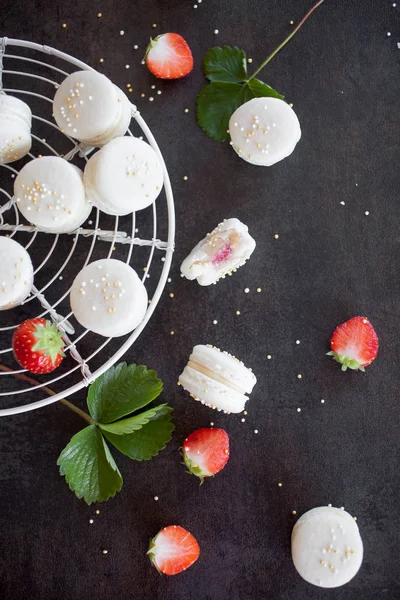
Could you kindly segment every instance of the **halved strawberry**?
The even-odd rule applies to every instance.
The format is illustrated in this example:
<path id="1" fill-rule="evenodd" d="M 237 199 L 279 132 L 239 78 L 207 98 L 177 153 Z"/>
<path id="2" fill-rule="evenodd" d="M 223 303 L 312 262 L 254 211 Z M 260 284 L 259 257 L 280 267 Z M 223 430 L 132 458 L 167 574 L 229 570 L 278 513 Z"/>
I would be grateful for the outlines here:
<path id="1" fill-rule="evenodd" d="M 330 341 L 331 351 L 327 353 L 342 365 L 342 370 L 345 371 L 349 368 L 353 370 L 358 370 L 365 371 L 364 367 L 368 366 L 373 362 L 377 355 L 379 347 L 379 343 L 377 335 L 372 325 L 366 317 L 358 316 L 350 319 L 337 327 L 332 336 Z"/>
<path id="2" fill-rule="evenodd" d="M 13 335 L 12 341 L 12 345 L 15 358 L 22 367 L 35 374 L 43 374 L 52 372 L 59 366 L 65 355 L 63 351 L 65 344 L 62 338 L 63 334 L 54 323 L 43 318 L 34 318 L 25 321 L 18 326 Z"/>
<path id="3" fill-rule="evenodd" d="M 184 463 L 187 467 L 189 472 L 199 477 L 202 484 L 204 478 L 213 476 L 224 468 L 229 459 L 229 453 L 230 451 L 228 434 L 225 430 L 217 428 L 204 428 L 195 431 L 186 438 L 183 445 L 183 452 Z"/>
<path id="4" fill-rule="evenodd" d="M 193 68 L 193 58 L 192 53 L 187 43 L 181 35 L 174 33 L 162 34 L 151 40 L 146 50 L 145 60 L 148 68 L 152 74 L 159 78 L 166 79 L 177 79 L 185 76 L 191 72 Z"/>
<path id="5" fill-rule="evenodd" d="M 167 575 L 175 575 L 185 570 L 193 564 L 198 558 L 200 554 L 200 548 L 198 543 L 192 534 L 180 526 L 173 525 L 164 528 L 151 540 L 148 552 L 151 561 L 158 571 Z"/>

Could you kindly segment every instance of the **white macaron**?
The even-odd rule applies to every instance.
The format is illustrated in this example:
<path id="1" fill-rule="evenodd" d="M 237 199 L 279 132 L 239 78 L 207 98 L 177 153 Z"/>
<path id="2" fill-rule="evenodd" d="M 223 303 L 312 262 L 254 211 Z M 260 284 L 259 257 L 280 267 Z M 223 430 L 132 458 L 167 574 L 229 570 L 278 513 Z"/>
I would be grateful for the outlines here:
<path id="1" fill-rule="evenodd" d="M 0 310 L 6 310 L 12 308 L 24 301 L 31 291 L 33 284 L 34 273 L 32 263 L 29 255 L 25 248 L 12 239 L 4 236 L 0 236 Z"/>
<path id="2" fill-rule="evenodd" d="M 299 121 L 293 109 L 283 100 L 269 97 L 255 98 L 241 105 L 232 115 L 229 122 L 229 128 L 232 146 L 239 156 L 251 164 L 263 166 L 270 166 L 280 161 L 291 154 L 301 137 L 301 131 Z"/>
<path id="3" fill-rule="evenodd" d="M 248 398 L 246 394 L 250 394 L 257 380 L 251 370 L 245 367 L 243 363 L 228 353 L 210 345 L 196 345 L 183 372 L 179 378 L 179 383 L 194 399 L 211 408 L 230 413 L 239 413 L 243 411 Z"/>
<path id="4" fill-rule="evenodd" d="M 4 94 L 0 94 L 0 164 L 6 164 L 18 160 L 27 154 L 31 148 L 32 141 L 31 134 L 31 126 L 32 114 L 28 105 L 20 99 Z"/>
<path id="5" fill-rule="evenodd" d="M 127 131 L 131 118 L 131 105 L 125 94 L 105 76 L 95 71 L 79 71 L 70 75 L 61 83 L 55 95 L 53 105 L 53 117 L 62 131 L 88 145 L 102 146 L 115 137 L 123 134 Z"/>
<path id="6" fill-rule="evenodd" d="M 357 573 L 361 566 L 363 558 L 363 545 L 357 524 L 350 514 L 341 509 L 328 506 L 314 508 L 307 512 L 298 520 L 293 529 L 292 536 L 292 557 L 294 565 L 301 577 L 311 584 L 325 588 L 333 588 L 341 586 L 349 582 Z"/>
<path id="7" fill-rule="evenodd" d="M 20 171 L 14 182 L 14 194 L 19 210 L 28 221 L 44 231 L 55 233 L 66 233 L 72 231 L 78 227 L 86 220 L 92 208 L 86 197 L 83 184 L 82 173 L 77 167 L 58 157 L 52 156 L 46 156 L 28 162 Z"/>
<path id="8" fill-rule="evenodd" d="M 198 243 L 181 265 L 181 273 L 189 280 L 197 279 L 198 283 L 203 286 L 217 283 L 220 278 L 232 273 L 245 263 L 255 249 L 256 243 L 248 232 L 248 227 L 235 217 L 223 221 L 214 230 Z"/>
<path id="9" fill-rule="evenodd" d="M 76 319 L 82 326 L 104 337 L 117 337 L 125 335 L 135 329 L 143 319 L 148 306 L 147 290 L 132 267 L 121 261 L 113 259 L 103 259 L 94 262 L 83 268 L 76 277 L 73 283 L 70 294 L 70 303 Z"/>
<path id="10" fill-rule="evenodd" d="M 161 163 L 156 153 L 149 144 L 135 137 L 127 136 L 115 138 L 92 156 L 85 167 L 84 176 L 84 181 L 86 192 L 91 202 L 106 214 L 123 216 L 145 208 L 152 204 L 160 193 L 163 185 L 163 171 Z"/>

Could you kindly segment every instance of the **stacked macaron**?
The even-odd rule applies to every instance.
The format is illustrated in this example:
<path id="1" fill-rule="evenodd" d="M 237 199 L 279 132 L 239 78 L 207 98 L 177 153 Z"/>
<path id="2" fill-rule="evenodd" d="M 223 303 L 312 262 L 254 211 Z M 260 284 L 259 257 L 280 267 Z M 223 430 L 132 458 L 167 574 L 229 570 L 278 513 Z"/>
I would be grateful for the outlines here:
<path id="1" fill-rule="evenodd" d="M 76 319 L 84 327 L 100 335 L 107 337 L 117 337 L 125 335 L 137 327 L 144 317 L 148 304 L 147 290 L 132 267 L 122 261 L 113 259 L 102 259 L 89 264 L 80 271 L 73 282 L 70 295 L 70 303 Z"/>
<path id="2" fill-rule="evenodd" d="M 31 136 L 31 126 L 32 114 L 28 105 L 20 99 L 4 94 L 0 94 L 0 164 L 6 164 L 18 160 L 27 154 L 30 150 L 32 141 Z"/>
<path id="3" fill-rule="evenodd" d="M 62 132 L 90 146 L 102 146 L 114 138 L 126 134 L 131 118 L 131 105 L 126 95 L 105 76 L 94 71 L 79 71 L 70 75 L 62 82 L 55 95 L 53 105 L 53 116 Z"/>
<path id="4" fill-rule="evenodd" d="M 149 144 L 135 137 L 127 136 L 114 139 L 92 156 L 86 166 L 84 173 L 84 181 L 86 192 L 91 203 L 107 214 L 122 216 L 147 207 L 154 202 L 160 193 L 163 185 L 163 171 L 161 163 L 156 153 Z"/>
<path id="5" fill-rule="evenodd" d="M 86 197 L 83 184 L 82 173 L 79 169 L 61 158 L 53 156 L 47 156 L 29 161 L 20 171 L 14 182 L 14 197 L 20 211 L 27 220 L 44 231 L 55 233 L 66 233 L 74 230 L 80 226 L 90 214 L 92 208 Z"/>
<path id="6" fill-rule="evenodd" d="M 0 310 L 6 310 L 14 307 L 21 303 L 29 294 L 32 288 L 34 275 L 32 263 L 29 255 L 25 248 L 11 238 L 0 236 Z"/>
<path id="7" fill-rule="evenodd" d="M 179 378 L 179 383 L 194 399 L 211 408 L 230 413 L 237 413 L 242 412 L 248 399 L 246 394 L 250 394 L 257 380 L 251 370 L 245 367 L 243 363 L 227 352 L 210 345 L 196 345 L 183 372 Z"/>

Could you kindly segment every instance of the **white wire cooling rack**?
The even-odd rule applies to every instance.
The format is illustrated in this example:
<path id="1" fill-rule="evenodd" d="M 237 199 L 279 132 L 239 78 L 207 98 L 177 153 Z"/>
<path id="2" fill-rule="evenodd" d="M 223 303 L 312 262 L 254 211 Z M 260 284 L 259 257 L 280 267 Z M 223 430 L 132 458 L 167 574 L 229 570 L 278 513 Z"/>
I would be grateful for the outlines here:
<path id="1" fill-rule="evenodd" d="M 12 195 L 13 182 L 21 162 L 0 166 L 0 234 L 12 236 L 25 246 L 34 262 L 35 272 L 35 285 L 29 298 L 19 307 L 0 313 L 8 317 L 0 323 L 0 362 L 11 371 L 0 371 L 0 406 L 12 402 L 12 406 L 0 409 L 0 416 L 22 413 L 42 407 L 77 392 L 92 382 L 121 358 L 142 332 L 154 311 L 167 281 L 174 247 L 175 219 L 173 195 L 167 170 L 157 142 L 136 107 L 132 104 L 132 124 L 136 124 L 160 158 L 164 171 L 164 191 L 153 205 L 139 214 L 121 218 L 107 217 L 94 208 L 87 225 L 70 234 L 57 235 L 46 233 L 22 221 Z M 50 47 L 27 41 L 2 37 L 0 41 L 0 93 L 8 93 L 22 99 L 31 106 L 33 117 L 31 159 L 41 154 L 61 155 L 70 160 L 80 158 L 85 160 L 92 149 L 83 146 L 61 132 L 51 117 L 52 102 L 56 88 L 68 74 L 78 69 L 94 70 L 78 59 Z M 81 328 L 75 321 L 68 302 L 70 286 L 77 272 L 92 260 L 112 257 L 122 259 L 133 266 L 141 265 L 143 280 L 147 287 L 152 283 L 151 301 L 142 322 L 128 338 L 105 339 Z M 67 356 L 58 370 L 43 378 L 40 384 L 32 386 L 14 376 L 23 373 L 13 358 L 11 343 L 12 331 L 24 320 L 34 316 L 52 318 L 65 332 Z M 159 260 L 163 261 L 157 266 L 161 270 L 155 289 L 153 279 L 149 279 L 151 266 Z M 165 241 L 157 238 L 157 208 L 162 210 L 163 218 L 159 220 L 164 230 Z M 142 237 L 137 236 L 139 215 L 148 234 Z M 57 393 L 49 398 L 42 389 L 45 385 L 54 389 Z M 146 252 L 146 258 L 135 256 L 139 252 Z M 106 221 L 106 227 L 101 227 L 101 220 Z M 40 263 L 35 262 L 35 256 L 40 256 Z M 34 155 L 34 147 L 40 150 Z M 66 235 L 69 243 L 66 247 Z"/>

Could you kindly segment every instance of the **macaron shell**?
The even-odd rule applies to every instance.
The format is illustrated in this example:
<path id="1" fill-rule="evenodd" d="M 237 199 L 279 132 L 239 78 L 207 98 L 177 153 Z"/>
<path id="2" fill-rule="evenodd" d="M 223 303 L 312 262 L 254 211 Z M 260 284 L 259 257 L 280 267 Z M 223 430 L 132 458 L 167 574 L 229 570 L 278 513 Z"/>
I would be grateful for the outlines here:
<path id="1" fill-rule="evenodd" d="M 83 139 L 80 141 L 89 146 L 102 147 L 114 138 L 122 136 L 127 132 L 132 116 L 132 106 L 126 95 L 118 87 L 114 85 L 114 88 L 117 96 L 118 110 L 116 111 L 114 121 L 110 125 L 108 129 L 92 139 Z"/>
<path id="2" fill-rule="evenodd" d="M 301 137 L 301 130 L 299 121 L 293 109 L 284 101 L 276 98 L 254 98 L 238 108 L 230 118 L 229 125 L 232 146 L 241 158 L 252 164 L 262 166 L 270 166 L 290 155 Z"/>
<path id="3" fill-rule="evenodd" d="M 31 150 L 32 140 L 30 130 L 21 120 L 13 119 L 9 117 L 5 117 L 0 114 L 0 164 L 7 164 L 18 160 L 26 155 Z"/>
<path id="4" fill-rule="evenodd" d="M 31 223 L 44 230 L 61 233 L 70 231 L 73 225 L 86 208 L 87 204 L 81 173 L 79 169 L 61 158 L 52 156 L 47 156 L 30 161 L 20 171 L 14 182 L 14 195 L 16 199 L 18 208 L 25 218 Z"/>
<path id="5" fill-rule="evenodd" d="M 329 588 L 339 587 L 349 582 L 357 573 L 362 563 L 363 557 L 363 546 L 357 525 L 352 517 L 344 511 L 331 507 L 319 507 L 304 514 L 296 524 L 292 533 L 292 556 L 294 565 L 299 574 L 308 582 L 320 587 Z"/>
<path id="6" fill-rule="evenodd" d="M 159 158 L 150 145 L 143 141 L 130 136 L 126 136 L 113 139 L 92 157 L 86 166 L 84 174 L 84 180 L 90 200 L 107 214 L 122 216 L 147 207 L 153 203 L 161 191 L 163 184 L 163 170 Z"/>
<path id="7" fill-rule="evenodd" d="M 30 107 L 23 101 L 18 98 L 4 94 L 0 94 L 0 116 L 3 116 L 15 119 L 15 118 L 21 120 L 24 125 L 30 130 L 31 126 L 32 119 L 32 115 Z"/>
<path id="8" fill-rule="evenodd" d="M 33 285 L 34 273 L 32 263 L 29 255 L 25 248 L 12 239 L 4 236 L 0 236 L 0 310 L 6 310 L 12 308 L 24 301 L 31 291 Z"/>
<path id="9" fill-rule="evenodd" d="M 101 135 L 117 123 L 120 113 L 120 109 L 115 87 L 107 77 L 95 71 L 79 71 L 70 75 L 62 82 L 55 95 L 53 106 L 53 115 L 58 126 L 68 134 L 79 140 L 89 140 Z"/>
<path id="10" fill-rule="evenodd" d="M 117 95 L 117 99 L 120 100 L 121 113 L 119 121 L 115 130 L 113 134 L 113 138 L 116 137 L 124 136 L 128 129 L 132 118 L 132 105 L 125 93 L 121 89 L 114 85 Z"/>
<path id="11" fill-rule="evenodd" d="M 246 395 L 240 394 L 234 390 L 188 366 L 186 366 L 179 378 L 179 382 L 185 390 L 187 390 L 193 397 L 209 407 L 224 411 L 230 413 L 239 413 L 244 410 L 245 404 L 248 399 Z"/>
<path id="12" fill-rule="evenodd" d="M 70 295 L 70 303 L 76 319 L 82 326 L 104 337 L 119 337 L 131 332 L 143 320 L 148 304 L 148 298 L 146 289 L 135 271 L 128 265 L 121 261 L 113 259 L 103 259 L 94 262 L 83 268 L 73 282 Z"/>
<path id="13" fill-rule="evenodd" d="M 216 373 L 239 388 L 245 393 L 250 394 L 257 380 L 254 374 L 237 358 L 224 351 L 221 351 L 214 347 L 203 345 L 196 345 L 193 349 L 190 359 L 204 366 L 208 369 Z"/>

